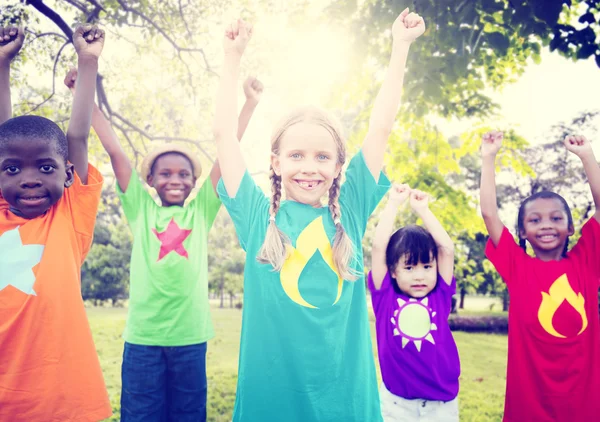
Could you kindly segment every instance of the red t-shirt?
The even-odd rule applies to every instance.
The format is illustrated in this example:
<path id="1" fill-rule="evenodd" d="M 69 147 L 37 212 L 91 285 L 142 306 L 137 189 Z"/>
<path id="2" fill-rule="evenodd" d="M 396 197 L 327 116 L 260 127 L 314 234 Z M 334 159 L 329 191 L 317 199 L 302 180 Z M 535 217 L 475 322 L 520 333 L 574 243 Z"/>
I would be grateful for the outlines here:
<path id="1" fill-rule="evenodd" d="M 506 283 L 510 294 L 507 379 L 504 418 L 504 422 L 584 422 L 600 420 L 600 327 L 598 305 L 598 290 L 600 286 L 600 225 L 593 217 L 583 227 L 582 236 L 566 257 L 558 261 L 545 262 L 527 255 L 515 242 L 509 231 L 505 227 L 497 248 L 488 240 L 486 254 Z"/>
<path id="2" fill-rule="evenodd" d="M 0 196 L 0 421 L 61 421 L 93 422 L 110 417 L 112 412 L 81 296 L 81 266 L 90 248 L 102 186 L 102 177 L 96 169 L 90 166 L 88 185 L 83 185 L 77 175 L 72 186 L 64 191 L 63 197 L 43 215 L 29 220 L 17 216 L 9 211 L 7 202 Z"/>

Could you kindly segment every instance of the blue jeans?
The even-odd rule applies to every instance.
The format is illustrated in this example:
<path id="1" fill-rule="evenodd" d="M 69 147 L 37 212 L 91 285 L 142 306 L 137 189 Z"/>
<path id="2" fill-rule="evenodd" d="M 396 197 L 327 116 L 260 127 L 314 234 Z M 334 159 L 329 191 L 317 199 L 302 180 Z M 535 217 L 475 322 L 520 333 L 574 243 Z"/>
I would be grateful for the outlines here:
<path id="1" fill-rule="evenodd" d="M 125 342 L 123 356 L 122 373 L 121 422 L 162 422 L 166 421 L 189 422 L 206 422 L 207 381 L 206 376 L 206 343 L 186 346 L 167 347 L 138 345 Z"/>

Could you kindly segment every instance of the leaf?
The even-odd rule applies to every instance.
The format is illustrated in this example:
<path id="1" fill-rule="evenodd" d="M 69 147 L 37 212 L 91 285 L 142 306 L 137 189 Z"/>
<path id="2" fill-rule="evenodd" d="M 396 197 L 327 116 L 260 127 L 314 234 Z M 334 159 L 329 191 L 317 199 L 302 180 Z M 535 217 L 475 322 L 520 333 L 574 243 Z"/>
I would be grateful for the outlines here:
<path id="1" fill-rule="evenodd" d="M 595 56 L 595 60 L 598 67 L 600 68 L 600 54 L 598 54 Z"/>
<path id="2" fill-rule="evenodd" d="M 486 33 L 485 37 L 488 44 L 496 50 L 497 50 L 500 56 L 506 55 L 510 42 L 508 38 L 503 34 L 499 32 Z"/>
<path id="3" fill-rule="evenodd" d="M 581 16 L 578 21 L 581 23 L 586 23 L 591 24 L 596 22 L 594 15 L 590 12 L 588 12 Z"/>
<path id="4" fill-rule="evenodd" d="M 577 52 L 577 59 L 585 59 L 589 58 L 592 54 L 594 54 L 598 51 L 598 47 L 594 44 L 589 44 L 582 46 Z"/>

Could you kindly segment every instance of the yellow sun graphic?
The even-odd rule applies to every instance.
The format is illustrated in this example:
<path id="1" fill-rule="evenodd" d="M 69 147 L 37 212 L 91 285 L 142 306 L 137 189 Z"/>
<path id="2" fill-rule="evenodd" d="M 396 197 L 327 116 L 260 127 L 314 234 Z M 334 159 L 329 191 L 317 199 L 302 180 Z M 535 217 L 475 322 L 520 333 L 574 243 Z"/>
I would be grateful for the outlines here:
<path id="1" fill-rule="evenodd" d="M 435 344 L 431 331 L 437 330 L 437 325 L 431 321 L 436 314 L 432 309 L 428 307 L 428 298 L 426 297 L 419 301 L 411 297 L 408 301 L 399 298 L 397 299 L 398 307 L 395 311 L 391 320 L 394 327 L 393 336 L 402 336 L 402 348 L 412 341 L 420 353 L 421 350 L 423 339 Z"/>

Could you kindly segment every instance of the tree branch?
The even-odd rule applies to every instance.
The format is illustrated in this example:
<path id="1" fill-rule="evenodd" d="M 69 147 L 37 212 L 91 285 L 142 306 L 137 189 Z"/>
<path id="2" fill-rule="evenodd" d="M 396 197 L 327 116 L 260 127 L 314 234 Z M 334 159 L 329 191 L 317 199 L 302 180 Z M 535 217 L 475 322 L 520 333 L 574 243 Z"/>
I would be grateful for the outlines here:
<path id="1" fill-rule="evenodd" d="M 29 114 L 35 111 L 51 99 L 55 94 L 55 88 L 56 82 L 55 82 L 57 66 L 59 60 L 63 50 L 66 46 L 70 44 L 69 40 L 62 45 L 57 54 L 54 63 L 53 67 L 52 82 L 52 91 L 50 95 L 40 103 L 26 113 Z"/>

